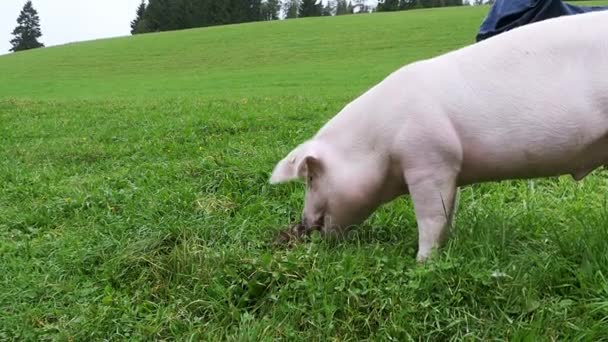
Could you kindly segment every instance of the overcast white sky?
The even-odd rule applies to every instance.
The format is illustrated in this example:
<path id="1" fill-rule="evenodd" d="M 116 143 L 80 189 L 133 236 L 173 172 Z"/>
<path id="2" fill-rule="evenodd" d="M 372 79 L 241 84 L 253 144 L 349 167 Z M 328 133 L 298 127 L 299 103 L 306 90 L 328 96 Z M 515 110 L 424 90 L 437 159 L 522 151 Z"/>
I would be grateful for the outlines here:
<path id="1" fill-rule="evenodd" d="M 130 22 L 134 19 L 137 7 L 142 0 L 32 0 L 34 8 L 38 11 L 43 35 L 40 40 L 46 46 L 50 46 L 79 41 L 130 35 Z M 11 46 L 10 41 L 13 37 L 11 33 L 17 25 L 16 20 L 26 0 L 0 0 L 0 54 L 8 53 Z M 368 0 L 369 3 L 376 3 L 378 0 Z"/>
<path id="2" fill-rule="evenodd" d="M 130 35 L 130 21 L 134 19 L 136 10 L 141 0 L 32 0 L 34 8 L 38 11 L 43 35 L 40 40 L 47 46 L 62 44 L 71 42 L 126 35 Z M 26 0 L 0 0 L 0 55 L 8 52 L 10 48 L 11 33 L 17 25 L 16 20 Z"/>

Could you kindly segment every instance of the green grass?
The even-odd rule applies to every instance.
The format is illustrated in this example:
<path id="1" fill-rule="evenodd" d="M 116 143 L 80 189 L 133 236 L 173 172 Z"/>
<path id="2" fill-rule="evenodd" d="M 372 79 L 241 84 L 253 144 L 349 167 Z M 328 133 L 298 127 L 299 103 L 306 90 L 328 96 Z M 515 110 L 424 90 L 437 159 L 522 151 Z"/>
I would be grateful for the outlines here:
<path id="1" fill-rule="evenodd" d="M 310 96 L 347 96 L 363 91 L 403 64 L 453 49 L 474 41 L 475 30 L 487 9 L 426 10 L 418 12 L 381 14 L 366 17 L 318 18 L 238 25 L 153 34 L 69 45 L 2 57 L 0 64 L 0 93 L 6 97 L 46 99 L 69 99 L 130 98 L 211 96 L 215 97 L 303 95 Z"/>
<path id="2" fill-rule="evenodd" d="M 449 242 L 432 263 L 416 267 L 417 236 L 415 218 L 408 197 L 387 205 L 343 241 L 326 241 L 316 237 L 291 249 L 273 247 L 270 242 L 281 227 L 299 217 L 303 192 L 301 185 L 268 186 L 267 179 L 275 163 L 295 145 L 311 135 L 344 105 L 399 66 L 471 43 L 487 8 L 461 8 L 239 25 L 90 42 L 0 56 L 0 340 L 268 340 L 276 338 L 306 340 L 599 340 L 608 337 L 608 172 L 599 170 L 578 184 L 568 177 L 484 184 L 464 188 L 456 227 Z"/>

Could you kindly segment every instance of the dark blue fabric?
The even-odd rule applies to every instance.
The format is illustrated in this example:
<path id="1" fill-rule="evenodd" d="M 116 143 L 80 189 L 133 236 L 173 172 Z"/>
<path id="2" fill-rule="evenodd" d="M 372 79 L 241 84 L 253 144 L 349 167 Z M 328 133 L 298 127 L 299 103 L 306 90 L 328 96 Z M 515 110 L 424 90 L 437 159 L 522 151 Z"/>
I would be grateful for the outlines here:
<path id="1" fill-rule="evenodd" d="M 576 6 L 565 3 L 560 0 L 496 0 L 480 28 L 476 37 L 476 41 L 480 41 L 517 27 L 555 17 L 566 15 L 578 14 L 593 11 L 608 9 L 608 6 Z"/>

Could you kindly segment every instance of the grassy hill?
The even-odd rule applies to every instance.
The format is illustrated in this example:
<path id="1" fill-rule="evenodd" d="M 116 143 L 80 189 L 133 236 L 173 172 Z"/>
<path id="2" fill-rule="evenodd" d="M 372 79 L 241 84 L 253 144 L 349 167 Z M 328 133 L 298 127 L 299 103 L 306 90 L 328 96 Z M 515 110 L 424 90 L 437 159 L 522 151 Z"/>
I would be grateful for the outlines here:
<path id="1" fill-rule="evenodd" d="M 265 23 L 257 23 L 153 34 L 67 45 L 0 57 L 0 73 L 4 79 L 0 86 L 0 95 L 4 97 L 67 98 L 86 98 L 170 96 L 268 96 L 301 94 L 320 95 L 340 95 L 364 90 L 400 65 L 446 51 L 473 42 L 475 31 L 488 8 L 466 8 L 378 14 L 364 17 L 315 18 Z"/>
<path id="2" fill-rule="evenodd" d="M 363 340 L 437 340 L 460 339 L 598 340 L 608 335 L 608 204 L 608 173 L 599 170 L 578 184 L 567 177 L 477 185 L 463 189 L 456 230 L 434 263 L 418 268 L 414 260 L 417 243 L 415 218 L 408 197 L 386 206 L 342 242 L 314 239 L 293 248 L 275 248 L 270 243 L 279 229 L 300 216 L 303 188 L 297 184 L 271 187 L 266 182 L 274 164 L 295 145 L 310 136 L 345 104 L 401 65 L 472 43 L 488 7 L 440 9 L 237 25 L 87 42 L 0 56 L 0 340 L 186 340 Z"/>

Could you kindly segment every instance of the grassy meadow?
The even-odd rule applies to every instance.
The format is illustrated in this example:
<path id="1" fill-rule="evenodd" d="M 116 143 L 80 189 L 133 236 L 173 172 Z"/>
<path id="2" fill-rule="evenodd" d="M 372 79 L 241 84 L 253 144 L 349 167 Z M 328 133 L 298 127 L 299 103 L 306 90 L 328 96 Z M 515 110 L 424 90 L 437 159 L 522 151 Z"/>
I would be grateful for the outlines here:
<path id="1" fill-rule="evenodd" d="M 290 249 L 270 244 L 280 228 L 299 218 L 304 190 L 301 184 L 270 186 L 267 181 L 274 164 L 351 100 L 403 64 L 470 44 L 489 7 L 453 8 L 236 25 L 80 43 L 0 56 L 0 340 L 32 341 L 161 340 L 352 340 L 528 340 L 607 340 L 608 331 L 608 171 L 598 170 L 578 184 L 569 177 L 483 184 L 463 188 L 456 225 L 449 242 L 432 263 L 416 266 L 417 230 L 411 203 L 407 196 L 384 207 L 343 241 L 324 241 L 317 236 Z"/>

